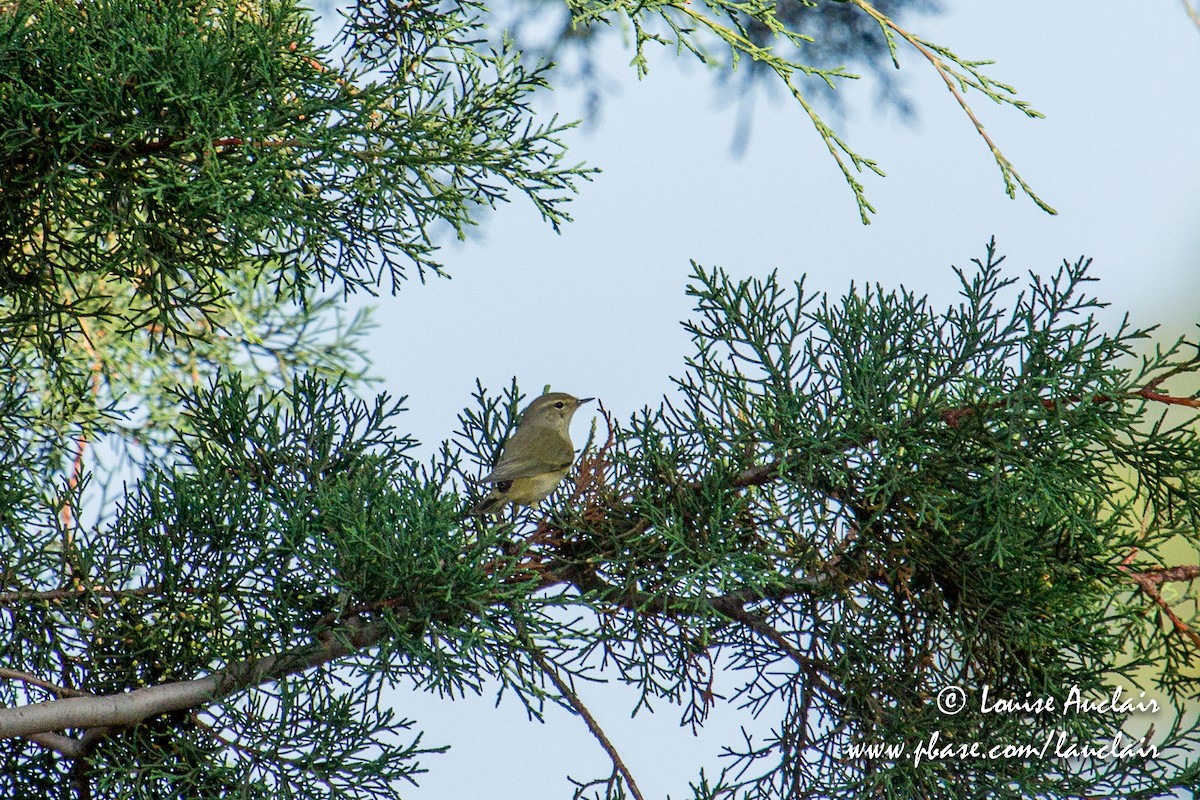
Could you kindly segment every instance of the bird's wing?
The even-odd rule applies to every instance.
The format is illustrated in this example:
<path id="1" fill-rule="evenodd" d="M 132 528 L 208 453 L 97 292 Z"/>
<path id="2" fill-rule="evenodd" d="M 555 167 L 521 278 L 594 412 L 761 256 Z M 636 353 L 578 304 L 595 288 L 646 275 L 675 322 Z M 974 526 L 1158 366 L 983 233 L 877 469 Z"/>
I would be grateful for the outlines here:
<path id="1" fill-rule="evenodd" d="M 504 454 L 491 473 L 480 480 L 481 483 L 494 483 L 539 475 L 565 469 L 572 463 L 574 452 L 569 442 L 559 437 L 549 437 L 550 441 L 541 445 L 532 445 L 526 440 L 533 437 L 522 436 L 522 430 L 518 430 L 506 445 Z M 520 456 L 509 455 L 515 451 L 519 452 Z"/>

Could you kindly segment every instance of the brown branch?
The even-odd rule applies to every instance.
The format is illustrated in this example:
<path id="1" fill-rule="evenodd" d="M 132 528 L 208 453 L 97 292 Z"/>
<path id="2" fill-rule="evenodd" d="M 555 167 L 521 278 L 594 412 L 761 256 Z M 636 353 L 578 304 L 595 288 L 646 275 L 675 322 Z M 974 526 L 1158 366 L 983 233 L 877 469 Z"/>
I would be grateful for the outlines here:
<path id="1" fill-rule="evenodd" d="M 1145 387 L 1134 392 L 1133 394 L 1151 401 L 1172 405 L 1180 405 L 1192 408 L 1200 408 L 1200 398 L 1194 397 L 1178 397 L 1169 395 L 1155 391 L 1148 387 Z"/>
<path id="2" fill-rule="evenodd" d="M 734 602 L 713 602 L 714 608 L 727 617 L 740 623 L 778 647 L 792 659 L 818 687 L 824 694 L 840 703 L 844 698 L 841 692 L 828 684 L 820 677 L 820 673 L 828 673 L 831 667 L 827 662 L 809 657 L 802 653 L 778 630 L 767 622 L 763 617 L 748 610 L 741 604 Z"/>
<path id="3" fill-rule="evenodd" d="M 742 604 L 734 602 L 713 602 L 714 608 L 728 618 L 740 622 L 751 630 L 770 641 L 782 650 L 800 666 L 806 670 L 817 668 L 827 669 L 829 664 L 810 658 L 802 653 L 762 617 L 747 610 Z"/>
<path id="4" fill-rule="evenodd" d="M 1195 25 L 1200 29 L 1200 14 L 1192 4 L 1191 0 L 1181 0 L 1190 18 Z"/>
<path id="5" fill-rule="evenodd" d="M 1177 632 L 1188 637 L 1196 647 L 1200 649 L 1200 635 L 1189 627 L 1174 611 L 1170 605 L 1161 595 L 1153 582 L 1131 573 L 1130 577 L 1162 610 L 1167 616 Z"/>
<path id="6" fill-rule="evenodd" d="M 638 800 L 644 800 L 644 796 L 637 785 L 632 774 L 623 761 L 619 753 L 590 711 L 567 682 L 530 637 L 519 617 L 514 611 L 513 616 L 517 626 L 517 631 L 527 651 L 537 664 L 540 670 L 545 674 L 584 722 L 609 757 L 614 767 L 623 777 L 632 795 Z"/>
<path id="7" fill-rule="evenodd" d="M 1176 614 L 1168 601 L 1162 597 L 1158 587 L 1164 582 L 1173 581 L 1189 581 L 1200 577 L 1200 565 L 1192 565 L 1164 568 L 1157 568 L 1139 572 L 1132 571 L 1129 566 L 1138 551 L 1135 547 L 1117 567 L 1134 583 L 1164 612 L 1177 632 L 1189 638 L 1198 649 L 1200 649 L 1200 635 L 1195 631 Z"/>
<path id="8" fill-rule="evenodd" d="M 163 593 L 162 588 L 157 586 L 147 586 L 134 589 L 116 589 L 92 588 L 81 585 L 73 588 L 40 591 L 34 590 L 22 591 L 0 592 L 0 606 L 10 606 L 17 603 L 27 603 L 43 601 L 53 601 L 71 598 L 98 597 L 116 599 L 127 597 L 143 597 Z M 189 589 L 180 587 L 176 590 L 182 593 L 191 593 Z"/>
<path id="9" fill-rule="evenodd" d="M 1180 566 L 1158 568 L 1132 573 L 1139 582 L 1144 581 L 1156 586 L 1166 582 L 1174 582 L 1193 581 L 1200 577 L 1200 565 L 1182 565 Z"/>

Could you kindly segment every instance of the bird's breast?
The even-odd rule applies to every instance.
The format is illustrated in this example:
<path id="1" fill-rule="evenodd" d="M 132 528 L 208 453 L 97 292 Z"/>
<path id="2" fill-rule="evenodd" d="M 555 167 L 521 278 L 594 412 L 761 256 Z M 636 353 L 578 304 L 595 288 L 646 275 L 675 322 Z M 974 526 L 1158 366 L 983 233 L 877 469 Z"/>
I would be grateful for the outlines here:
<path id="1" fill-rule="evenodd" d="M 562 470 L 514 479 L 505 496 L 509 501 L 526 505 L 540 501 L 550 494 L 566 474 L 567 470 Z"/>

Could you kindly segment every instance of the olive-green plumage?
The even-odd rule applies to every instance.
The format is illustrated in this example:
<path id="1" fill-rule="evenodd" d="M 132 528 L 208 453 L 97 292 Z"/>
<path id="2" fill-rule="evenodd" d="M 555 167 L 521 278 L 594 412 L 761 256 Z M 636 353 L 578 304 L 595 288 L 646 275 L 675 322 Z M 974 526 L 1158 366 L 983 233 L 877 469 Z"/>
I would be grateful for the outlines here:
<path id="1" fill-rule="evenodd" d="M 523 411 L 516 430 L 505 443 L 500 459 L 491 472 L 479 482 L 492 484 L 491 492 L 469 510 L 468 514 L 479 515 L 500 512 L 506 504 L 532 505 L 549 495 L 569 470 L 574 457 L 574 448 L 569 435 L 570 422 L 578 407 L 594 398 L 576 398 L 566 393 L 556 392 L 539 396 Z"/>

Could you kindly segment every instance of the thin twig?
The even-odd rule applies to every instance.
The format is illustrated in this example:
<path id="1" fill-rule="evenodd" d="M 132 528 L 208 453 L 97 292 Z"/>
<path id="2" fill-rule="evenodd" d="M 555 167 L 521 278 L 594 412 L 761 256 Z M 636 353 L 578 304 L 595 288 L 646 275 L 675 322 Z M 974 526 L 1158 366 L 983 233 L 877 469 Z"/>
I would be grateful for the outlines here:
<path id="1" fill-rule="evenodd" d="M 1195 580 L 1200 577 L 1200 565 L 1181 565 L 1181 566 L 1157 568 L 1134 573 L 1138 579 L 1157 585 L 1167 582 L 1183 582 Z"/>
<path id="2" fill-rule="evenodd" d="M 821 660 L 812 658 L 802 653 L 780 632 L 759 615 L 746 609 L 741 603 L 725 603 L 718 605 L 714 603 L 715 608 L 729 618 L 741 623 L 751 630 L 774 644 L 790 657 L 821 690 L 827 696 L 839 702 L 844 699 L 840 691 L 826 683 L 820 676 L 821 672 L 828 672 L 832 666 Z"/>
<path id="3" fill-rule="evenodd" d="M 0 606 L 9 606 L 19 603 L 31 603 L 75 598 L 94 597 L 116 599 L 127 597 L 144 597 L 163 593 L 163 588 L 156 586 L 146 586 L 133 589 L 116 589 L 90 588 L 82 585 L 76 588 L 39 591 L 35 590 L 23 591 L 0 592 Z M 192 593 L 189 589 L 178 586 L 175 591 L 185 594 Z"/>
<path id="4" fill-rule="evenodd" d="M 58 685 L 26 672 L 6 667 L 0 667 L 0 678 L 15 680 L 44 689 L 61 697 L 73 697 L 88 696 L 90 693 L 84 691 Z"/>
<path id="5" fill-rule="evenodd" d="M 1190 0 L 1181 0 L 1189 16 L 1195 25 L 1200 29 L 1200 14 L 1192 4 Z"/>
<path id="6" fill-rule="evenodd" d="M 1189 627 L 1174 611 L 1170 605 L 1161 595 L 1153 582 L 1136 575 L 1130 575 L 1131 579 L 1158 605 L 1167 616 L 1173 625 L 1176 631 L 1188 637 L 1196 646 L 1200 649 L 1200 635 Z"/>
<path id="7" fill-rule="evenodd" d="M 1143 388 L 1134 392 L 1135 395 L 1151 401 L 1171 405 L 1180 405 L 1192 408 L 1200 408 L 1200 398 L 1194 397 L 1181 397 L 1173 396 L 1157 392 L 1147 388 Z"/>
<path id="8" fill-rule="evenodd" d="M 1012 164 L 990 137 L 956 83 L 956 79 L 965 79 L 960 75 L 952 75 L 942 57 L 930 50 L 923 40 L 898 25 L 888 16 L 879 11 L 866 0 L 849 0 L 874 19 L 884 30 L 890 41 L 888 30 L 894 31 L 925 58 L 936 70 L 991 152 L 1001 171 L 1010 197 L 1015 194 L 1010 179 L 1014 179 L 1028 197 L 1047 213 L 1057 214 L 1056 210 L 1040 198 L 1020 175 Z M 1030 116 L 1042 116 L 1022 104 L 1009 102 Z M 990 92 L 984 92 L 1000 102 L 1005 102 Z M 980 88 L 980 84 L 974 83 L 975 88 Z M 975 72 L 975 79 L 981 77 Z"/>
<path id="9" fill-rule="evenodd" d="M 618 752 L 588 708 L 558 672 L 555 666 L 545 656 L 529 635 L 524 625 L 514 611 L 513 616 L 517 629 L 526 649 L 542 671 L 549 679 L 574 710 L 585 722 L 590 731 L 608 755 L 615 769 L 620 772 L 633 796 L 638 800 L 644 800 L 644 796 L 638 787 L 631 773 L 621 758 Z"/>
<path id="10" fill-rule="evenodd" d="M 1165 613 L 1177 632 L 1188 637 L 1196 647 L 1200 649 L 1200 635 L 1195 631 L 1176 614 L 1169 602 L 1162 597 L 1158 587 L 1164 582 L 1192 580 L 1200 576 L 1200 566 L 1194 565 L 1147 570 L 1143 572 L 1135 572 L 1128 566 L 1137 553 L 1136 547 L 1127 556 L 1118 567 L 1134 583 Z"/>

